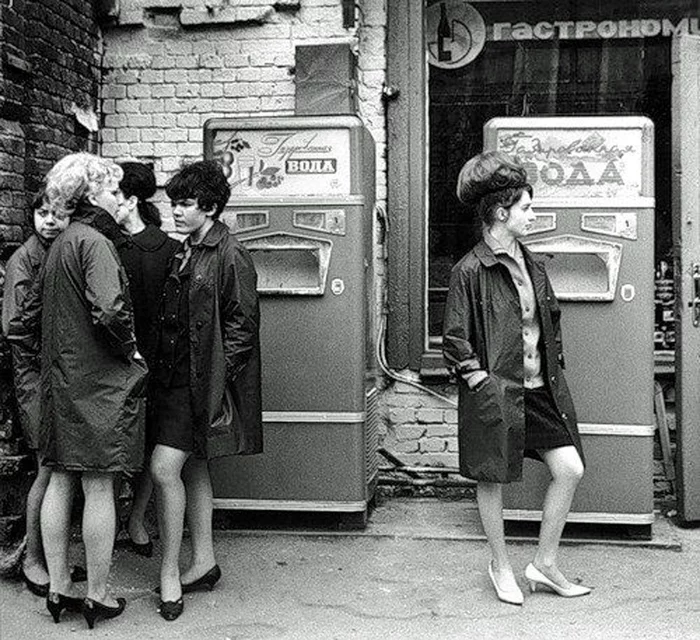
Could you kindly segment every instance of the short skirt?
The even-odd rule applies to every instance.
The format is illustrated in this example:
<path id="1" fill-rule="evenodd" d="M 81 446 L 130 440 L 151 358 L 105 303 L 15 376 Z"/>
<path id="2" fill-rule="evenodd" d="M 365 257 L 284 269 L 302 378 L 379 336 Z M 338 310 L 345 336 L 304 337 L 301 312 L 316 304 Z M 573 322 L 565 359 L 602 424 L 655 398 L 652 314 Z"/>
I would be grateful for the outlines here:
<path id="1" fill-rule="evenodd" d="M 154 384 L 149 391 L 147 430 L 147 448 L 149 455 L 157 444 L 168 446 L 186 452 L 191 452 L 195 451 L 193 417 L 189 386 L 165 387 Z"/>
<path id="2" fill-rule="evenodd" d="M 540 459 L 537 450 L 546 450 L 566 446 L 573 446 L 573 442 L 565 424 L 558 411 L 551 393 L 547 387 L 543 386 L 535 389 L 525 389 L 524 397 L 525 409 L 525 456 Z"/>

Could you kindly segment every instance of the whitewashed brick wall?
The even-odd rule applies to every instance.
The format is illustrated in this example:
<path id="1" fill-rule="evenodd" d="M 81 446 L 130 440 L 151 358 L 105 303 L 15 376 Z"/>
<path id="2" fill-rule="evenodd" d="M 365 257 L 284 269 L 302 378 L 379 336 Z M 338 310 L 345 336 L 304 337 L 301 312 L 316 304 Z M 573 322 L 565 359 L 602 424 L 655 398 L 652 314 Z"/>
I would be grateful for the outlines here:
<path id="1" fill-rule="evenodd" d="M 203 148 L 203 125 L 208 118 L 232 116 L 278 116 L 294 114 L 294 71 L 296 45 L 350 42 L 358 54 L 358 84 L 359 114 L 375 139 L 377 151 L 376 193 L 379 209 L 386 210 L 386 132 L 382 90 L 385 77 L 386 0 L 360 0 L 358 4 L 356 28 L 343 29 L 341 0 L 236 0 L 235 4 L 219 0 L 121 0 L 118 24 L 104 31 L 105 69 L 102 97 L 102 154 L 117 160 L 135 159 L 153 163 L 160 187 L 185 162 L 201 159 Z M 409 463 L 452 466 L 456 464 L 455 410 L 407 385 L 394 385 L 388 382 L 383 398 L 384 425 L 382 429 L 383 445 Z M 376 303 L 377 317 L 382 305 L 385 276 L 384 248 L 375 242 Z M 164 216 L 164 229 L 171 230 L 170 209 L 161 192 L 155 199 Z M 375 222 L 375 239 L 379 239 L 379 225 Z"/>

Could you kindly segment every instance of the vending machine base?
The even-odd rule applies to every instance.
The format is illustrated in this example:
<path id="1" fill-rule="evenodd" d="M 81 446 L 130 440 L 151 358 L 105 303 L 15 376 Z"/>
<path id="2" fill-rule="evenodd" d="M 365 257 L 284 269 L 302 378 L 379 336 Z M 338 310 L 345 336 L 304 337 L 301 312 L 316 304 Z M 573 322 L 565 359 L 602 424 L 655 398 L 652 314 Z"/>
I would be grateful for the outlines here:
<path id="1" fill-rule="evenodd" d="M 653 503 L 653 448 L 654 426 L 592 425 L 580 424 L 582 444 L 587 460 L 587 466 L 567 519 L 569 523 L 612 525 L 626 525 L 648 527 L 654 522 Z M 525 461 L 522 482 L 510 484 L 504 487 L 504 520 L 542 521 L 542 507 L 549 480 L 549 473 L 545 464 L 529 459 Z"/>
<path id="2" fill-rule="evenodd" d="M 214 508 L 228 510 L 298 512 L 325 512 L 343 514 L 356 514 L 359 524 L 364 523 L 376 488 L 378 471 L 377 457 L 378 433 L 377 389 L 373 386 L 367 393 L 367 407 L 365 412 L 263 412 L 265 446 L 263 454 L 213 460 L 209 465 L 215 490 Z"/>

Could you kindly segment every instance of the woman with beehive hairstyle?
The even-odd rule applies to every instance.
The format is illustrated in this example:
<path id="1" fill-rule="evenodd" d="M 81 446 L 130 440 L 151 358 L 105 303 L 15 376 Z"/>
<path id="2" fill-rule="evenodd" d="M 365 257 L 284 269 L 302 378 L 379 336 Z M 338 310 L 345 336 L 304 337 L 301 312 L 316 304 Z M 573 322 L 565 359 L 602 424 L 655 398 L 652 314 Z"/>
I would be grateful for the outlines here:
<path id="1" fill-rule="evenodd" d="M 573 403 L 565 380 L 559 307 L 542 261 L 521 243 L 535 219 L 532 207 L 533 192 L 521 163 L 500 152 L 490 151 L 468 160 L 458 176 L 457 194 L 461 202 L 477 211 L 482 223 L 483 238 L 452 270 L 444 320 L 443 351 L 448 368 L 456 375 L 459 390 L 458 431 L 461 474 L 477 481 L 477 500 L 481 519 L 493 556 L 487 570 L 498 598 L 507 603 L 521 605 L 524 599 L 507 555 L 503 523 L 502 484 L 521 480 L 524 456 L 545 462 L 552 476 L 545 498 L 538 547 L 532 562 L 526 566 L 525 577 L 532 591 L 543 587 L 567 598 L 588 594 L 591 589 L 569 582 L 557 565 L 557 549 L 574 494 L 584 470 L 584 460 Z"/>

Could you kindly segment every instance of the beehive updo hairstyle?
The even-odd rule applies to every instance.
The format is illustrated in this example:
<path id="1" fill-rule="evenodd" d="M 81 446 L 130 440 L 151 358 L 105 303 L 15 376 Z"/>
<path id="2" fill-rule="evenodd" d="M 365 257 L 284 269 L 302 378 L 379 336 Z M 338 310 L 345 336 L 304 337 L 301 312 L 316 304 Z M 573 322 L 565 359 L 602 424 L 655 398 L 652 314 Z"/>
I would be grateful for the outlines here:
<path id="1" fill-rule="evenodd" d="M 483 225 L 488 228 L 494 225 L 498 208 L 508 209 L 520 199 L 526 190 L 532 198 L 533 192 L 532 186 L 527 182 L 527 174 L 523 166 L 517 159 L 499 151 L 487 151 L 473 157 L 465 163 L 458 176 L 456 193 L 458 198 L 464 205 L 475 209 Z"/>

